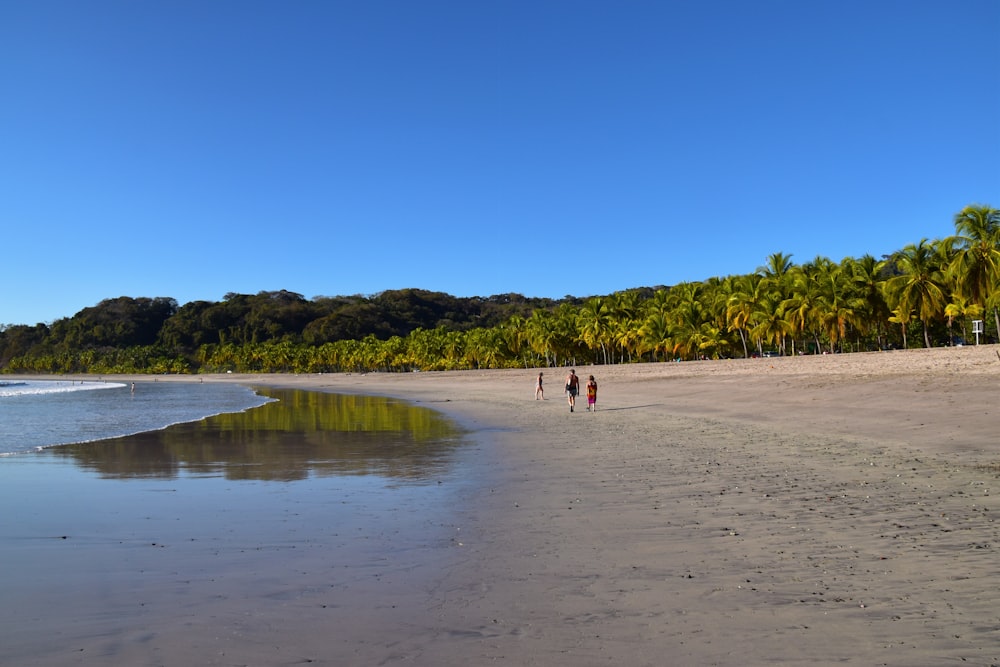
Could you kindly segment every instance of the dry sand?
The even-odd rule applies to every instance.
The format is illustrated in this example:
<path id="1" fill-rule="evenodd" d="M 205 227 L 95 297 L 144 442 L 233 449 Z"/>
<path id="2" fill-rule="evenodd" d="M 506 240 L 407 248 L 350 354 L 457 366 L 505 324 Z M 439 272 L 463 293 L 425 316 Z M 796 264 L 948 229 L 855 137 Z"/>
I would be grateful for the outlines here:
<path id="1" fill-rule="evenodd" d="M 141 629 L 93 634 L 57 651 L 41 651 L 35 664 L 222 665 L 696 665 L 833 664 L 918 666 L 1000 664 L 1000 536 L 994 517 L 1000 514 L 1000 456 L 996 436 L 1000 359 L 995 345 L 962 348 L 810 357 L 577 368 L 584 378 L 594 372 L 600 385 L 598 410 L 569 412 L 562 390 L 563 370 L 546 369 L 546 401 L 534 401 L 535 370 L 439 373 L 244 377 L 213 377 L 208 380 L 395 396 L 441 410 L 472 429 L 475 442 L 464 464 L 467 477 L 456 483 L 448 521 L 428 528 L 428 541 L 413 553 L 374 565 L 370 576 L 339 587 L 336 604 L 321 603 L 331 575 L 316 562 L 287 563 L 281 549 L 268 556 L 275 572 L 266 583 L 285 602 L 267 608 L 239 587 L 254 587 L 256 571 L 228 578 L 230 590 L 206 590 L 195 611 L 164 603 L 145 617 Z M 119 611 L 99 622 L 108 627 L 130 625 Z M 196 565 L 178 561 L 179 572 Z"/>

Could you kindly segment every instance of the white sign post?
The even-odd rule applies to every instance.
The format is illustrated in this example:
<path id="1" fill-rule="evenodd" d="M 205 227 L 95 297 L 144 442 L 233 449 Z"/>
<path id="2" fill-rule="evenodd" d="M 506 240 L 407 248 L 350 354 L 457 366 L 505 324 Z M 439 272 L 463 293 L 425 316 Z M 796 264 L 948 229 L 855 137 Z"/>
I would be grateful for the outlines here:
<path id="1" fill-rule="evenodd" d="M 984 333 L 984 324 L 983 320 L 973 320 L 972 324 L 973 326 L 973 331 L 976 336 L 976 345 L 979 346 L 979 338 L 980 334 Z"/>

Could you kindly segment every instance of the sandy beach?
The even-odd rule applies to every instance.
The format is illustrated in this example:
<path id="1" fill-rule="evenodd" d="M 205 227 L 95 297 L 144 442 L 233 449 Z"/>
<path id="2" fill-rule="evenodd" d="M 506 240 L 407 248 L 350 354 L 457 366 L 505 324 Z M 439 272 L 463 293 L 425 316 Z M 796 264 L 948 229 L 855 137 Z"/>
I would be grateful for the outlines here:
<path id="1" fill-rule="evenodd" d="M 115 604 L 93 612 L 92 590 L 67 574 L 77 564 L 121 557 L 121 546 L 92 541 L 81 551 L 53 560 L 52 575 L 69 581 L 56 603 L 79 622 L 72 628 L 39 614 L 0 635 L 0 664 L 35 665 L 710 665 L 833 664 L 919 666 L 1000 664 L 1000 505 L 1000 451 L 996 435 L 1000 358 L 996 345 L 880 353 L 576 368 L 584 380 L 593 372 L 599 384 L 598 411 L 569 411 L 562 388 L 565 369 L 545 369 L 546 400 L 534 400 L 535 369 L 435 373 L 297 376 L 211 376 L 204 381 L 395 397 L 443 412 L 471 432 L 456 476 L 441 480 L 448 507 L 430 516 L 401 507 L 394 523 L 369 527 L 352 558 L 370 565 L 336 570 L 322 532 L 304 530 L 328 508 L 297 505 L 285 520 L 261 526 L 253 560 L 233 556 L 207 572 L 204 559 L 232 547 L 221 534 L 210 548 L 175 545 L 160 550 L 164 575 L 152 579 L 127 566 L 105 583 Z M 281 503 L 280 485 L 261 488 Z"/>

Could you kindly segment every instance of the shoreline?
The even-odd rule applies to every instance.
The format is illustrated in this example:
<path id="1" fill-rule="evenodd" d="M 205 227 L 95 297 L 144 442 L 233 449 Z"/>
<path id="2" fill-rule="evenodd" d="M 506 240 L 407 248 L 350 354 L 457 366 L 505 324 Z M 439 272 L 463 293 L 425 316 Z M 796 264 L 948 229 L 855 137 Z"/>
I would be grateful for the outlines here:
<path id="1" fill-rule="evenodd" d="M 242 604 L 237 590 L 203 627 L 185 627 L 167 606 L 143 643 L 133 637 L 100 664 L 288 664 L 297 660 L 329 665 L 412 664 L 460 665 L 494 663 L 515 665 L 826 664 L 849 662 L 903 666 L 1000 663 L 1000 592 L 995 592 L 995 553 L 1000 537 L 990 500 L 1000 493 L 1000 453 L 994 444 L 1000 369 L 996 345 L 843 355 L 576 368 L 583 378 L 593 372 L 600 386 L 597 413 L 569 412 L 561 390 L 563 369 L 545 369 L 547 401 L 533 400 L 536 369 L 390 374 L 287 376 L 204 376 L 204 381 L 396 397 L 443 412 L 474 432 L 475 446 L 467 452 L 472 479 L 455 485 L 447 543 L 433 545 L 435 566 L 411 573 L 395 569 L 382 585 L 343 594 L 337 625 L 307 608 L 278 608 L 260 618 Z M 325 586 L 324 576 L 297 574 L 273 586 Z M 98 664 L 76 655 L 45 664 Z M 270 564 L 281 571 L 284 556 L 276 551 Z M 169 376 L 169 381 L 198 381 L 202 376 Z M 406 586 L 411 574 L 424 588 Z"/>

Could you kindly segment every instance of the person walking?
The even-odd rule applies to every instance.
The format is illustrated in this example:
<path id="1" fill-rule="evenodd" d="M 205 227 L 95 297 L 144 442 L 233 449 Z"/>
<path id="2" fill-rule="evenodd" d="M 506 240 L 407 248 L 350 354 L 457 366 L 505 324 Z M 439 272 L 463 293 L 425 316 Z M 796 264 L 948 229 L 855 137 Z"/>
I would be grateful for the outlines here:
<path id="1" fill-rule="evenodd" d="M 566 390 L 570 411 L 573 412 L 575 405 L 575 399 L 579 392 L 579 377 L 575 374 L 575 370 L 571 369 L 566 379 Z"/>
<path id="2" fill-rule="evenodd" d="M 544 400 L 543 379 L 543 373 L 539 372 L 537 379 L 536 385 L 535 396 L 535 400 Z"/>
<path id="3" fill-rule="evenodd" d="M 593 375 L 589 375 L 589 380 L 586 386 L 588 404 L 587 411 L 596 412 L 597 390 L 597 384 Z"/>

